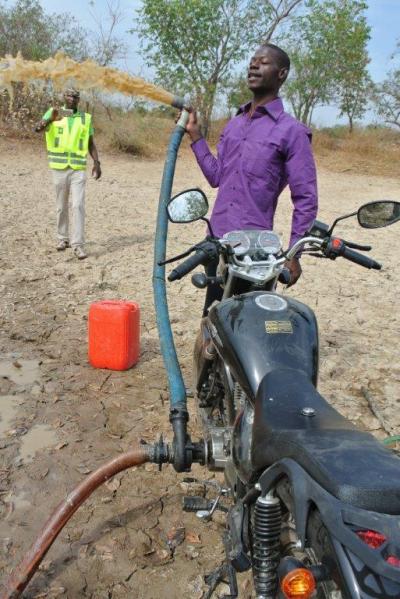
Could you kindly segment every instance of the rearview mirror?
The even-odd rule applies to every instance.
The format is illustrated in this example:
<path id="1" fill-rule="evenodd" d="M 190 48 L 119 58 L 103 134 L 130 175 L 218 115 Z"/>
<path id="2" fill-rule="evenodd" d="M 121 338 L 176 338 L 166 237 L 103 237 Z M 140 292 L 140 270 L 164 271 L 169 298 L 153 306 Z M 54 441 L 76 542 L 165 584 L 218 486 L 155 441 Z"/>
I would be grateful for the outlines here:
<path id="1" fill-rule="evenodd" d="M 167 213 L 170 221 L 176 223 L 187 223 L 195 221 L 202 218 L 207 214 L 208 208 L 208 203 L 207 198 L 203 192 L 199 189 L 191 189 L 180 193 L 171 199 L 167 205 Z"/>
<path id="2" fill-rule="evenodd" d="M 400 202 L 384 200 L 382 201 L 371 202 L 360 207 L 357 213 L 358 221 L 361 227 L 368 228 L 378 228 L 390 225 L 400 220 Z"/>

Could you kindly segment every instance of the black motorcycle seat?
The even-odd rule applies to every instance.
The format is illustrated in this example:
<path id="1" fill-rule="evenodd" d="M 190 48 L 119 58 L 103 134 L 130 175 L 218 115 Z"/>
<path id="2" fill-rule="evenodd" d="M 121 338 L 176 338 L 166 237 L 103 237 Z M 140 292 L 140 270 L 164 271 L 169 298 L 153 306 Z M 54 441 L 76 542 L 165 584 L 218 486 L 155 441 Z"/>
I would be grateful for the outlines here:
<path id="1" fill-rule="evenodd" d="M 258 471 L 283 458 L 293 458 L 325 489 L 340 500 L 360 508 L 387 514 L 400 514 L 400 459 L 370 434 L 359 430 L 348 420 L 342 416 L 320 395 L 304 372 L 288 368 L 274 370 L 265 375 L 259 387 L 256 398 L 253 429 L 252 452 L 253 467 Z M 305 415 L 308 407 L 314 410 L 314 415 Z"/>

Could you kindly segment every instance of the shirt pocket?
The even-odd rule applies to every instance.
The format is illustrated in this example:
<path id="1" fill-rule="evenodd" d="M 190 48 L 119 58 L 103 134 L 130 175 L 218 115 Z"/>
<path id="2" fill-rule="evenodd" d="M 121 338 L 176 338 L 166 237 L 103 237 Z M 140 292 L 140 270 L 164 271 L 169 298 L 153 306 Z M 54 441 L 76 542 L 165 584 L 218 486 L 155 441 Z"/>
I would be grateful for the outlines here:
<path id="1" fill-rule="evenodd" d="M 257 142 L 254 147 L 252 153 L 243 158 L 243 168 L 246 174 L 252 178 L 256 177 L 264 181 L 279 180 L 282 167 L 282 163 L 278 146 L 271 142 Z"/>

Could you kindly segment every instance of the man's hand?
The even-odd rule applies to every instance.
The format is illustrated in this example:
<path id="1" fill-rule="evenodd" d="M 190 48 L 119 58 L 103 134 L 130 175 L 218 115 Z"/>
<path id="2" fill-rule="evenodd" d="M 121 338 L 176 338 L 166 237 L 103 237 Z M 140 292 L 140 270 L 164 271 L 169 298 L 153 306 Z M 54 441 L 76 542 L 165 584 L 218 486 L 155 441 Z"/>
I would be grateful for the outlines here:
<path id="1" fill-rule="evenodd" d="M 49 118 L 45 120 L 41 120 L 39 124 L 35 126 L 34 131 L 36 132 L 40 132 L 44 130 L 49 124 L 57 120 L 60 120 L 59 112 L 57 109 L 53 108 L 52 107 L 51 112 Z"/>
<path id="2" fill-rule="evenodd" d="M 196 110 L 190 108 L 189 118 L 188 122 L 186 126 L 186 130 L 190 137 L 193 142 L 197 141 L 203 137 L 198 123 Z"/>
<path id="3" fill-rule="evenodd" d="M 196 110 L 191 107 L 184 108 L 189 112 L 189 117 L 188 122 L 185 129 L 187 133 L 188 133 L 190 137 L 192 142 L 195 142 L 203 137 L 198 123 Z M 179 121 L 182 111 L 181 110 L 175 120 L 176 124 Z"/>
<path id="4" fill-rule="evenodd" d="M 295 257 L 290 260 L 287 260 L 284 265 L 290 272 L 291 276 L 291 278 L 290 283 L 286 286 L 288 287 L 292 286 L 297 282 L 300 277 L 302 273 L 302 269 L 301 267 L 300 260 Z"/>
<path id="5" fill-rule="evenodd" d="M 92 175 L 94 178 L 96 180 L 100 179 L 102 173 L 101 171 L 100 162 L 98 161 L 94 161 L 93 167 L 92 170 Z"/>
<path id="6" fill-rule="evenodd" d="M 53 122 L 57 120 L 61 120 L 61 118 L 57 109 L 53 108 L 50 117 L 50 122 Z"/>

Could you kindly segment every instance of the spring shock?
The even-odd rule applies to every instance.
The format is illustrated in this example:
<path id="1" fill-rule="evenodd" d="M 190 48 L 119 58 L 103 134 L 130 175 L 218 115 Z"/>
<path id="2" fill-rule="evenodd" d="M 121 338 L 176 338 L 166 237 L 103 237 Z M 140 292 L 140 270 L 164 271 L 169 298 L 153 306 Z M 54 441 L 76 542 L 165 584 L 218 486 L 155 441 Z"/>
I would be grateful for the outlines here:
<path id="1" fill-rule="evenodd" d="M 257 599 L 275 599 L 278 580 L 277 571 L 280 559 L 281 508 L 279 498 L 269 495 L 259 497 L 256 502 L 254 511 L 253 528 L 253 573 L 255 590 Z"/>
<path id="2" fill-rule="evenodd" d="M 243 409 L 245 401 L 245 394 L 238 382 L 235 382 L 234 389 L 234 406 L 237 413 Z"/>

